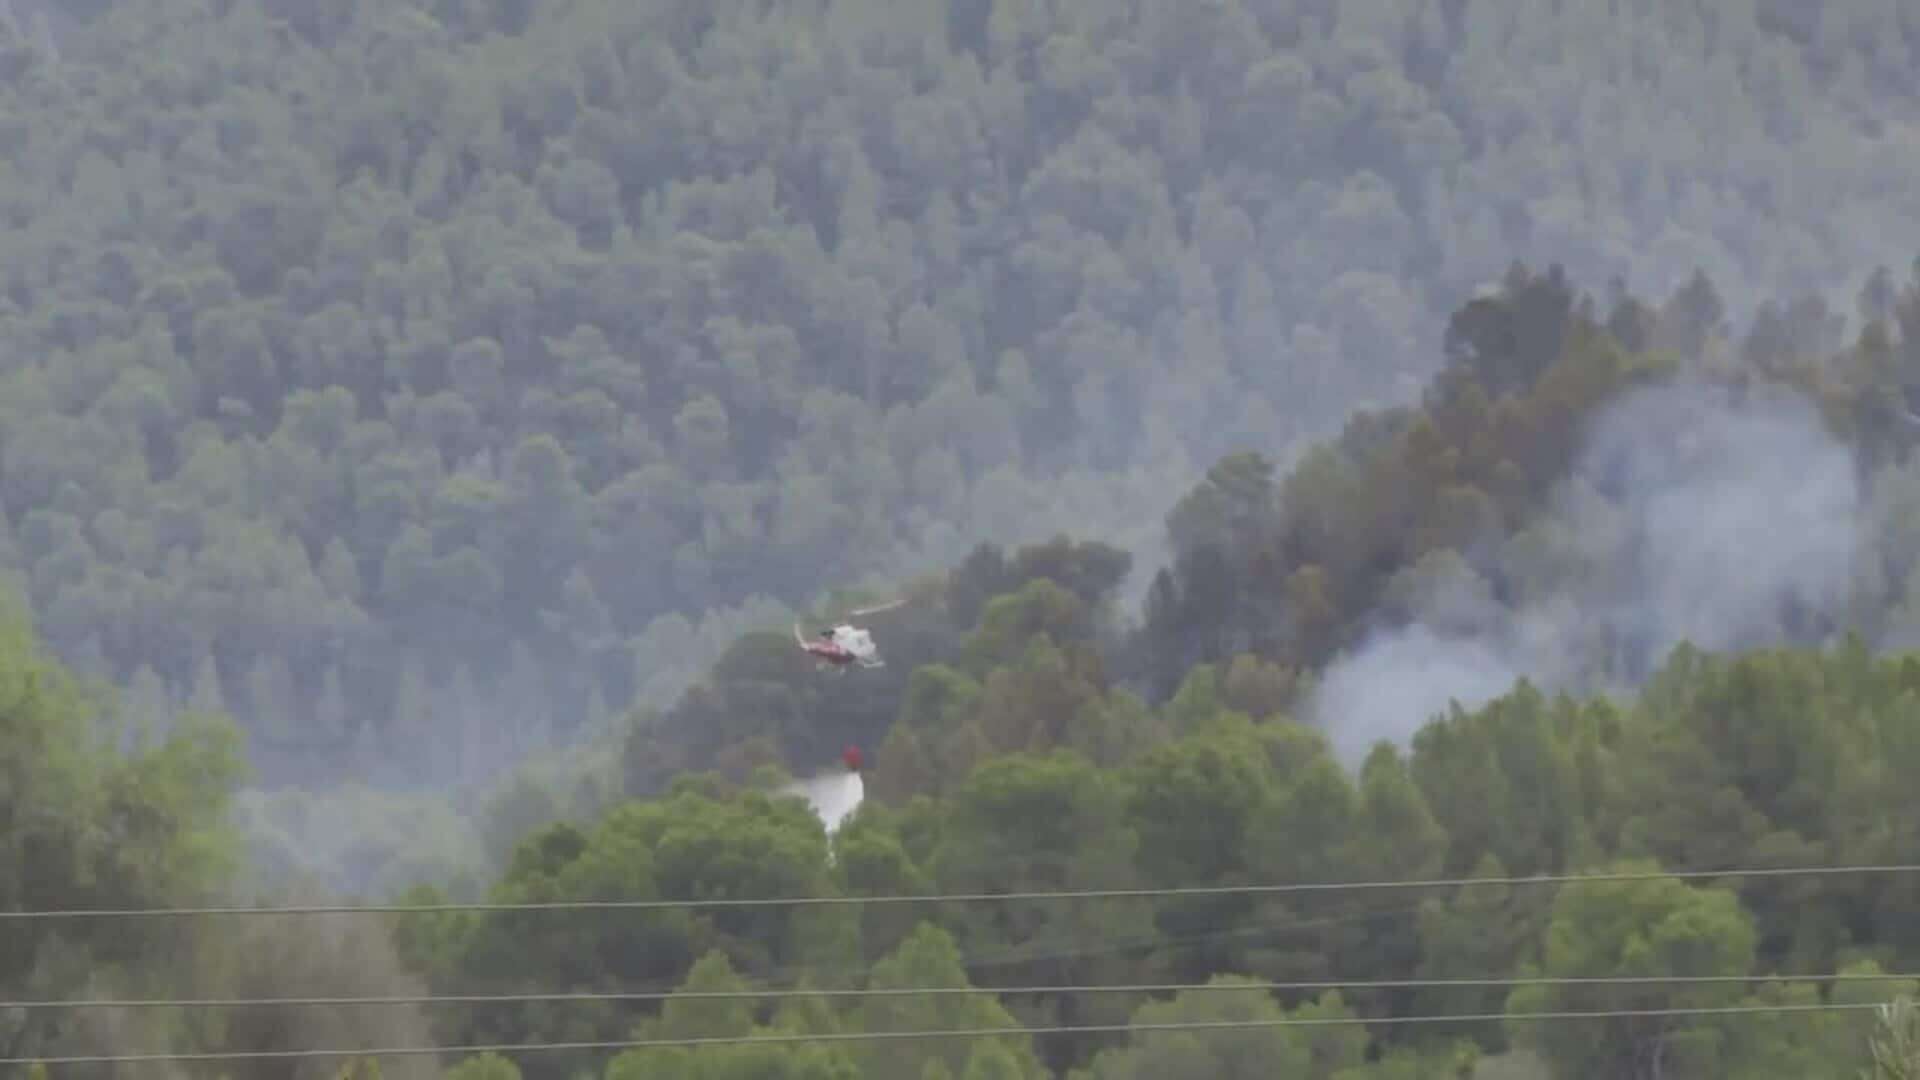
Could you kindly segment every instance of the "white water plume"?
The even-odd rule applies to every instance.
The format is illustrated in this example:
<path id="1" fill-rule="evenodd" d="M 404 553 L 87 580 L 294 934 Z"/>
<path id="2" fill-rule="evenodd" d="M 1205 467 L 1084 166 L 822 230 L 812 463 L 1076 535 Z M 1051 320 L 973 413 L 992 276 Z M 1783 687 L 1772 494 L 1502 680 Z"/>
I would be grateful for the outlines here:
<path id="1" fill-rule="evenodd" d="M 784 794 L 797 795 L 805 799 L 824 824 L 829 835 L 833 834 L 847 817 L 859 806 L 864 796 L 864 781 L 858 771 L 836 769 L 811 778 L 794 782 L 782 790 Z"/>

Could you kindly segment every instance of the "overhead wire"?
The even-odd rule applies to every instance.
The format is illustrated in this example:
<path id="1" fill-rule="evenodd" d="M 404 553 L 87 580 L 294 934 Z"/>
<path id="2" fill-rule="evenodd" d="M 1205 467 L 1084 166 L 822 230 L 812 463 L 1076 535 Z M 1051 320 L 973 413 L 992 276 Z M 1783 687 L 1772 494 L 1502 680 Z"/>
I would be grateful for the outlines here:
<path id="1" fill-rule="evenodd" d="M 1132 1034 L 1173 1031 L 1237 1030 L 1299 1027 L 1401 1025 L 1452 1023 L 1520 1022 L 1857 1011 L 1883 1008 L 1880 1003 L 1786 1003 L 1769 1004 L 1577 1011 L 1419 1015 L 1379 1017 L 1292 1017 L 1214 1021 L 1180 1021 L 1115 1024 L 858 1032 L 784 1033 L 764 1035 L 366 1048 L 328 1048 L 0 1058 L 0 1066 L 118 1064 L 333 1058 L 374 1058 L 431 1055 L 500 1054 L 773 1045 L 968 1038 L 997 1038 L 1093 1034 Z"/>
<path id="2" fill-rule="evenodd" d="M 111 1008 L 116 1009 L 298 1007 L 527 1004 L 551 1002 L 661 1002 L 671 1000 L 776 1000 L 802 998 L 854 999 L 926 996 L 1003 995 L 1152 994 L 1208 992 L 1292 992 L 1334 990 L 1475 989 L 1557 986 L 1581 987 L 1823 982 L 1920 982 L 1920 973 L 1857 972 L 1824 974 L 1686 975 L 1373 979 L 1071 985 L 821 988 L 792 987 L 718 991 L 670 990 L 534 992 L 494 994 L 396 995 L 242 998 L 0 1000 L 0 1009 Z"/>
<path id="3" fill-rule="evenodd" d="M 962 959 L 963 971 L 972 972 L 1044 962 L 1107 957 L 1152 948 L 1185 947 L 1267 935 L 1329 928 L 1416 914 L 1422 905 L 1400 905 L 1334 914 L 1263 920 L 1256 924 L 1194 932 L 1145 934 L 1129 938 L 1106 937 L 1100 947 L 1061 947 L 1043 940 L 971 954 Z M 870 970 L 863 966 L 823 967 L 817 964 L 791 964 L 775 966 L 764 975 L 775 980 L 808 977 L 845 980 L 864 978 Z M 663 1000 L 674 996 L 674 984 L 656 980 L 630 992 Z M 92 999 L 73 1003 L 85 1007 L 141 1007 L 138 999 L 123 1001 Z M 807 994 L 798 985 L 787 988 L 797 992 L 787 995 L 785 989 L 775 987 L 742 996 L 766 998 L 769 993 L 803 998 Z M 52 1008 L 61 1002 L 0 1002 L 0 1008 Z M 997 988 L 976 986 L 975 993 L 1008 994 L 1023 992 L 1021 988 Z M 222 1007 L 229 1002 L 238 1008 L 238 999 L 198 999 L 208 1007 Z M 310 999 L 316 1008 L 337 1005 L 345 1002 Z M 1062 987 L 1032 988 L 1035 992 L 1060 991 Z M 288 999 L 265 999 L 267 1003 L 279 1003 Z"/>
<path id="4" fill-rule="evenodd" d="M 534 902 L 452 901 L 424 904 L 335 904 L 268 906 L 196 906 L 105 909 L 0 910 L 0 920 L 29 920 L 342 914 L 400 914 L 616 910 L 659 910 L 931 904 L 1293 894 L 1320 892 L 1592 883 L 1671 879 L 1678 880 L 1898 874 L 1920 871 L 1920 864 L 1863 864 L 1834 866 L 1757 867 L 1704 870 L 1655 870 L 1521 876 L 1504 876 L 1066 890 L 920 894 L 601 900 L 569 900 Z"/>
<path id="5" fill-rule="evenodd" d="M 432 904 L 363 904 L 0 911 L 0 920 L 326 914 L 623 910 L 1036 901 L 1292 894 L 1318 892 L 1641 881 L 1899 874 L 1920 871 L 1920 863 L 1627 871 L 1568 874 L 1144 888 L 890 895 L 510 902 L 447 902 Z M 1264 991 L 1344 989 L 1492 988 L 1531 985 L 1618 985 L 1797 982 L 1891 982 L 1918 978 L 1910 974 L 1852 973 L 1837 975 L 1804 975 L 1461 979 L 1332 980 L 1275 983 L 909 988 L 869 989 L 799 988 L 709 992 L 679 990 L 355 997 L 150 999 L 0 1002 L 4 1009 L 115 1008 L 500 1004 L 594 1000 L 662 1001 L 672 998 L 854 997 L 973 994 L 1156 993 L 1203 991 Z M 694 1040 L 622 1040 L 598 1042 L 365 1049 L 318 1049 L 0 1059 L 0 1064 L 87 1064 L 440 1054 L 501 1053 L 710 1045 L 716 1043 L 839 1041 L 845 1040 L 1064 1034 L 1243 1027 L 1278 1027 L 1328 1023 L 1404 1024 L 1834 1010 L 1879 1007 L 1872 1003 L 1822 1003 L 1693 1009 L 1509 1014 L 1502 1013 L 1334 1019 L 1293 1018 L 1246 1022 L 829 1034 Z M 1354 912 L 1352 918 L 1370 919 L 1413 910 Z M 1285 932 L 1295 920 L 1285 926 L 1241 928 L 1240 933 Z M 1296 920 L 1304 924 L 1348 920 L 1336 916 Z M 1036 957 L 1008 956 L 1003 962 L 1021 963 Z"/>

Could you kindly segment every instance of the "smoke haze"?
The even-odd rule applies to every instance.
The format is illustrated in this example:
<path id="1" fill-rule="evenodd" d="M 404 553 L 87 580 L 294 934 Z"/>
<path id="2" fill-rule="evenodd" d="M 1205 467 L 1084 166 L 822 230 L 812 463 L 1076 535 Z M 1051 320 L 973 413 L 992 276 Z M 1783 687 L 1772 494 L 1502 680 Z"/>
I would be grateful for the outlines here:
<path id="1" fill-rule="evenodd" d="M 1837 630 L 1864 541 L 1863 501 L 1850 452 L 1826 430 L 1811 404 L 1790 390 L 1758 388 L 1741 393 L 1683 381 L 1634 391 L 1594 417 L 1582 452 L 1543 520 L 1495 547 L 1485 574 L 1457 556 L 1429 557 L 1401 581 L 1413 620 L 1377 633 L 1329 667 L 1310 707 L 1310 716 L 1330 737 L 1343 760 L 1355 764 L 1381 738 L 1401 743 L 1454 702 L 1471 709 L 1506 692 L 1522 676 L 1548 689 L 1605 690 L 1634 686 L 1683 641 L 1708 650 L 1746 649 L 1779 642 L 1819 640 Z M 1513 600 L 1496 601 L 1495 579 Z"/>

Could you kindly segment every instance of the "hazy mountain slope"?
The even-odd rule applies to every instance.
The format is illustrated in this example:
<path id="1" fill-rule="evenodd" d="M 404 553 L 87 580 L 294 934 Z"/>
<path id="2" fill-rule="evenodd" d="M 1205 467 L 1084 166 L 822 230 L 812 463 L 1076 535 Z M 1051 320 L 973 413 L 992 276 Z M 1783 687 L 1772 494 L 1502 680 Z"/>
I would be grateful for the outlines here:
<path id="1" fill-rule="evenodd" d="M 1407 400 L 1430 371 L 1444 316 L 1517 255 L 1664 295 L 1701 265 L 1728 298 L 1786 295 L 1813 284 L 1847 298 L 1863 269 L 1920 250 L 1912 15 L 1898 6 L 1797 13 L 1770 4 L 1320 3 L 703 3 L 561 0 L 505 5 L 245 0 L 102 1 L 69 10 L 56 67 L 33 40 L 0 44 L 8 178 L 0 214 L 0 552 L 63 657 L 130 682 L 150 716 L 195 700 L 245 717 L 261 776 L 437 783 L 489 775 L 534 748 L 604 728 L 633 699 L 669 703 L 733 635 L 834 584 L 949 565 L 983 538 L 1014 544 L 1070 527 L 1160 561 L 1160 515 L 1222 453 L 1255 449 L 1282 460 L 1304 438 L 1335 430 L 1357 402 Z"/>

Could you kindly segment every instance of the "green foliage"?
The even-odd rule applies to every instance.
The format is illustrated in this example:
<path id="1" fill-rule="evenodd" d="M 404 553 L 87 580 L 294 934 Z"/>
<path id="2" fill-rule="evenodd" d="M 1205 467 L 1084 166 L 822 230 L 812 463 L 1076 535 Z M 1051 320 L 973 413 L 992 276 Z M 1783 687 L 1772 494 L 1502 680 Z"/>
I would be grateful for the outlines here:
<path id="1" fill-rule="evenodd" d="M 1697 889 L 1672 879 L 1573 884 L 1560 890 L 1547 931 L 1541 974 L 1549 976 L 1719 976 L 1748 974 L 1754 961 L 1755 931 L 1733 892 Z M 1561 1074 L 1653 1075 L 1667 1059 L 1690 1076 L 1720 1073 L 1726 1049 L 1717 1030 L 1686 1017 L 1594 1021 L 1584 1025 L 1515 1024 L 1516 1036 L 1534 1044 Z M 1527 986 L 1513 991 L 1509 1012 L 1637 1010 L 1726 1006 L 1739 1000 L 1736 984 L 1705 983 L 1616 987 Z M 1649 869 L 1647 865 L 1619 864 L 1620 870 Z"/>
<path id="2" fill-rule="evenodd" d="M 605 1071 L 607 1080 L 638 1080 L 643 1077 L 682 1076 L 704 1080 L 748 1080 L 755 1077 L 776 1080 L 858 1080 L 862 1074 L 841 1045 L 824 1043 L 783 1043 L 779 1045 L 714 1045 L 691 1047 L 644 1047 L 627 1051 L 614 1058 Z M 743 999 L 670 999 L 657 1019 L 641 1024 L 634 1037 L 649 1040 L 687 1040 L 800 1035 L 833 1031 L 830 1021 L 823 1029 L 808 1021 L 824 1018 L 820 1010 L 801 1005 L 786 1008 L 777 1023 L 764 1027 L 755 1023 L 751 1003 Z M 749 984 L 735 972 L 722 953 L 710 953 L 692 967 L 680 989 L 692 993 L 714 994 L 749 990 Z"/>
<path id="3" fill-rule="evenodd" d="M 1861 1073 L 1862 1080 L 1907 1080 L 1920 1075 L 1920 1014 L 1911 998 L 1902 998 L 1883 1007 L 1872 1043 L 1873 1067 Z"/>
<path id="4" fill-rule="evenodd" d="M 0 907 L 15 910 L 168 906 L 216 900 L 233 879 L 242 851 L 227 816 L 232 792 L 243 775 L 239 735 L 223 717 L 188 715 L 166 738 L 151 742 L 120 720 L 98 693 L 48 654 L 31 624 L 11 595 L 0 599 L 0 819 Z M 0 989 L 11 999 L 54 999 L 96 988 L 109 997 L 115 988 L 136 992 L 194 956 L 194 935 L 177 923 L 88 921 L 71 924 L 13 921 L 0 926 Z M 0 1022 L 0 1038 L 19 1055 L 56 1055 L 101 1032 L 114 1018 L 64 1025 L 46 1013 L 25 1012 Z M 124 1022 L 133 1031 L 151 1026 L 135 1018 Z"/>
<path id="5" fill-rule="evenodd" d="M 494 872 L 471 820 L 440 799 L 372 790 L 361 784 L 349 784 L 320 793 L 291 789 L 243 792 L 236 800 L 236 818 L 247 831 L 249 877 L 263 887 L 293 881 L 345 885 L 360 895 L 386 897 L 422 880 L 441 883 L 465 896 L 475 893 Z"/>
<path id="6" fill-rule="evenodd" d="M 343 1008 L 248 1010 L 150 1029 L 148 1038 L 181 1046 L 255 1048 L 831 1034 L 877 1031 L 1327 1017 L 1351 1023 L 1089 1038 L 930 1039 L 655 1047 L 615 1055 L 571 1052 L 461 1063 L 473 1074 L 763 1076 L 1101 1077 L 1295 1068 L 1345 1080 L 1528 1073 L 1529 1050 L 1552 1075 L 1712 1075 L 1838 1080 L 1869 1064 L 1873 1015 L 1841 1012 L 1554 1023 L 1366 1029 L 1366 1017 L 1769 1004 L 1879 1004 L 1913 992 L 1905 982 L 1809 985 L 1798 972 L 1908 970 L 1920 957 L 1903 921 L 1912 883 L 1889 878 L 1687 884 L 1671 878 L 1541 888 L 1468 886 L 1418 900 L 1361 893 L 1070 903 L 634 911 L 555 920 L 546 912 L 454 912 L 333 933 L 260 920 L 244 934 L 104 931 L 93 939 L 42 937 L 9 992 L 59 994 L 106 976 L 209 995 L 488 993 L 679 985 L 697 993 L 748 990 L 746 998 L 672 997 L 663 1004 L 588 1002 L 384 1011 L 377 1023 Z M 1177 708 L 1186 718 L 1125 764 L 1103 767 L 1065 748 L 993 754 L 939 795 L 864 807 L 832 841 L 800 801 L 706 777 L 683 777 L 669 793 L 535 828 L 518 843 L 488 898 L 508 901 L 997 892 L 1257 881 L 1339 881 L 1439 875 L 1460 861 L 1476 876 L 1503 876 L 1514 859 L 1537 872 L 1692 865 L 1693 849 L 1662 847 L 1671 829 L 1638 824 L 1703 782 L 1698 768 L 1662 772 L 1661 762 L 1711 761 L 1721 803 L 1738 794 L 1755 847 L 1718 853 L 1730 861 L 1890 859 L 1915 818 L 1894 768 L 1919 695 L 1913 660 L 1870 657 L 1850 646 L 1723 656 L 1679 650 L 1637 699 L 1586 703 L 1521 687 L 1484 707 L 1437 720 L 1404 752 L 1382 745 L 1351 775 L 1335 762 L 1321 733 L 1278 719 L 1258 723 L 1226 704 L 1218 676 L 1195 674 Z M 1116 983 L 1404 976 L 1736 975 L 1752 982 L 1369 991 L 1316 1001 L 1252 988 L 1194 991 L 1165 1002 L 1044 989 Z M 97 757 L 38 753 L 78 778 L 64 822 L 84 809 L 88 791 L 160 791 L 177 784 L 198 743 L 182 736 L 118 787 L 93 779 Z M 30 651 L 10 661 L 44 689 L 19 732 L 89 731 L 79 685 Z M 755 987 L 979 988 L 979 995 L 753 999 Z M 922 669 L 922 715 L 937 717 L 969 677 Z M 105 1028 L 18 1033 L 39 1053 L 72 1052 Z M 195 896 L 184 878 L 134 876 L 150 890 Z M 190 842 L 172 865 L 213 873 Z M 1824 718 L 1804 727 L 1777 700 Z M 1833 783 L 1796 782 L 1807 769 Z"/>
<path id="7" fill-rule="evenodd" d="M 864 1076 L 921 1076 L 936 1064 L 951 1076 L 1004 1076 L 1017 1080 L 1036 1080 L 1047 1075 L 1023 1036 L 1001 1039 L 965 1038 L 876 1041 L 863 1045 L 857 1057 Z M 870 1032 L 956 1030 L 989 1030 L 1018 1027 L 1016 1020 L 990 993 L 978 995 L 928 995 L 917 998 L 911 994 L 866 999 L 853 1019 L 857 1030 Z M 934 925 L 923 924 L 904 940 L 894 952 L 874 965 L 867 985 L 874 990 L 950 989 L 970 986 L 955 939 Z"/>
<path id="8" fill-rule="evenodd" d="M 1670 370 L 1668 360 L 1628 353 L 1576 299 L 1558 266 L 1538 276 L 1515 264 L 1497 293 L 1474 300 L 1454 314 L 1446 336 L 1447 362 L 1419 407 L 1356 415 L 1337 440 L 1314 447 L 1282 481 L 1274 482 L 1272 464 L 1252 453 L 1224 458 L 1166 519 L 1175 561 L 1158 575 L 1149 593 L 1139 661 L 1161 693 L 1171 692 L 1188 668 L 1251 652 L 1286 671 L 1318 669 L 1340 649 L 1356 644 L 1380 609 L 1404 605 L 1423 574 L 1435 574 L 1450 560 L 1465 570 L 1501 575 L 1506 567 L 1460 563 L 1461 551 L 1498 551 L 1498 537 L 1520 533 L 1539 512 L 1552 484 L 1563 476 L 1578 447 L 1579 421 L 1627 388 Z M 1491 588 L 1513 588 L 1502 575 Z"/>
<path id="9" fill-rule="evenodd" d="M 296 997 L 418 997 L 427 991 L 426 981 L 405 966 L 388 923 L 362 917 L 319 919 L 288 916 L 243 920 L 238 926 L 211 919 L 196 930 L 190 962 L 179 964 L 164 977 L 182 995 L 251 1000 Z M 334 1005 L 270 1005 L 201 1011 L 185 1022 L 185 1044 L 241 1052 L 282 1053 L 319 1047 L 367 1051 L 432 1042 L 429 1012 L 418 1005 L 394 1004 L 375 1008 Z M 351 1077 L 388 1077 L 394 1080 L 426 1080 L 438 1073 L 430 1059 L 411 1057 L 353 1059 Z M 280 892 L 265 897 L 267 903 L 295 903 L 319 899 L 312 894 Z"/>
<path id="10" fill-rule="evenodd" d="M 1178 501 L 1177 549 L 1264 525 L 1257 473 L 1361 404 L 1400 398 L 1432 369 L 1418 343 L 1437 339 L 1481 376 L 1490 405 L 1580 346 L 1578 301 L 1562 275 L 1528 276 L 1503 300 L 1459 301 L 1502 272 L 1512 244 L 1670 296 L 1616 305 L 1604 321 L 1628 352 L 1727 353 L 1732 301 L 1909 260 L 1901 179 L 1914 171 L 1913 142 L 1875 113 L 1913 99 L 1914 26 L 1897 4 L 1847 16 L 1843 30 L 1771 5 L 1620 11 L 1602 34 L 1583 10 L 1426 2 L 1389 19 L 1233 1 L 1191 22 L 1156 6 L 1089 23 L 1070 7 L 919 2 L 884 18 L 847 3 L 776 9 L 730 4 L 695 18 L 670 5 L 239 0 L 214 4 L 36 3 L 54 29 L 8 31 L 0 103 L 10 120 L 0 343 L 0 505 L 9 521 L 0 566 L 24 582 L 60 656 L 157 679 L 174 707 L 214 684 L 255 739 L 263 776 L 477 779 L 634 701 L 664 708 L 746 626 L 779 620 L 830 584 L 956 561 L 981 538 L 1015 545 L 1069 528 L 1143 550 Z M 1821 359 L 1837 335 L 1823 300 L 1795 296 L 1765 308 L 1739 353 L 1778 371 Z M 1370 598 L 1371 578 L 1313 551 L 1292 590 L 1340 607 Z M 1433 488 L 1432 542 L 1488 515 L 1497 480 Z M 1861 299 L 1888 331 L 1913 324 L 1915 309 L 1892 274 L 1879 273 Z M 1342 636 L 1309 610 L 1290 631 L 1312 655 Z M 1920 334 L 1885 332 L 1872 362 L 1895 371 Z M 1216 461 L 1225 482 L 1182 502 L 1197 464 Z M 1545 459 L 1508 457 L 1521 478 Z"/>
<path id="11" fill-rule="evenodd" d="M 1132 1022 L 1145 1025 L 1192 1023 L 1235 1023 L 1249 1026 L 1213 1031 L 1146 1031 L 1132 1038 L 1125 1049 L 1102 1051 L 1084 1073 L 1075 1073 L 1076 1080 L 1132 1080 L 1171 1075 L 1217 1076 L 1225 1080 L 1295 1074 L 1356 1077 L 1369 1040 L 1360 1024 L 1288 1028 L 1279 1025 L 1286 1020 L 1335 1020 L 1353 1016 L 1336 993 L 1289 1013 L 1249 980 L 1226 974 L 1208 981 L 1208 990 L 1182 992 L 1167 1002 L 1144 1005 L 1133 1014 Z"/>
<path id="12" fill-rule="evenodd" d="M 521 1071 L 511 1060 L 490 1051 L 466 1058 L 445 1072 L 446 1080 L 521 1080 Z"/>
<path id="13" fill-rule="evenodd" d="M 1681 372 L 1725 387 L 1797 386 L 1858 458 L 1882 544 L 1861 560 L 1846 613 L 1884 641 L 1920 612 L 1920 489 L 1907 396 L 1920 353 L 1920 281 L 1868 274 L 1854 340 L 1819 296 L 1763 304 L 1740 335 L 1728 301 L 1908 259 L 1913 133 L 1883 114 L 1915 96 L 1920 27 L 1900 4 L 1837 16 L 1790 4 L 1594 6 L 1430 1 L 1382 19 L 1365 5 L 984 3 L 820 5 L 86 0 L 1 25 L 0 572 L 39 617 L 0 625 L 0 907 L 135 907 L 304 890 L 295 873 L 361 893 L 516 900 L 844 895 L 1553 872 L 1588 866 L 1903 861 L 1920 841 L 1920 667 L 1850 646 L 1670 657 L 1637 700 L 1576 700 L 1523 685 L 1345 769 L 1298 707 L 1328 661 L 1386 622 L 1537 598 L 1592 570 L 1551 509 L 1590 417 L 1627 390 Z M 120 1045 L 245 1048 L 877 1030 L 884 1023 L 1121 1024 L 1129 1017 L 1338 1017 L 1336 1027 L 1112 1037 L 678 1048 L 462 1062 L 460 1075 L 1001 1078 L 1310 1072 L 1346 1080 L 1424 1075 L 1826 1076 L 1853 1065 L 1872 1032 L 1838 1017 L 1367 1031 L 1364 1018 L 1594 1000 L 1820 1001 L 1793 973 L 1920 963 L 1913 883 L 1890 880 L 1454 891 L 1418 903 L 1334 894 L 1148 903 L 616 912 L 572 921 L 519 912 L 456 912 L 331 933 L 264 922 L 235 935 L 138 923 L 0 929 L 0 989 L 8 1000 L 241 993 L 580 990 L 969 985 L 978 998 L 584 1003 L 414 1011 L 0 1016 L 0 1045 L 31 1057 Z M 1235 988 L 1148 1002 L 1057 990 L 1095 982 L 1595 971 L 1765 975 L 1760 988 L 1354 994 L 1315 1002 Z M 889 667 L 831 683 L 792 647 L 788 623 L 843 610 L 839 586 L 903 578 L 945 564 L 879 630 Z M 852 742 L 871 751 L 869 801 L 835 838 L 768 778 L 807 772 Z M 1560 268 L 1502 267 L 1516 243 L 1656 291 L 1593 303 Z M 1137 554 L 1165 544 L 1136 634 L 1116 619 Z M 241 798 L 241 730 L 266 781 L 367 786 Z M 538 749 L 591 739 L 579 757 L 498 777 Z M 445 805 L 381 789 L 463 785 Z M 126 687 L 124 715 L 104 710 L 97 677 Z"/>
<path id="14" fill-rule="evenodd" d="M 1860 1080 L 1864 1046 L 1870 1046 L 1876 1024 L 1884 1014 L 1879 1011 L 1858 1011 L 1861 1006 L 1897 1004 L 1903 994 L 1911 994 L 1912 980 L 1839 983 L 1829 994 L 1833 1003 L 1851 1007 L 1857 1011 L 1800 1014 L 1792 1024 L 1752 1030 L 1752 1025 L 1723 1024 L 1723 1040 L 1729 1049 L 1729 1069 L 1759 1078 L 1816 1077 L 1834 1080 Z M 1768 982 L 1759 986 L 1746 1002 L 1758 1005 L 1814 1006 L 1820 1003 L 1820 991 L 1811 985 Z M 1843 965 L 1841 973 L 1866 976 L 1885 974 L 1869 962 Z"/>

